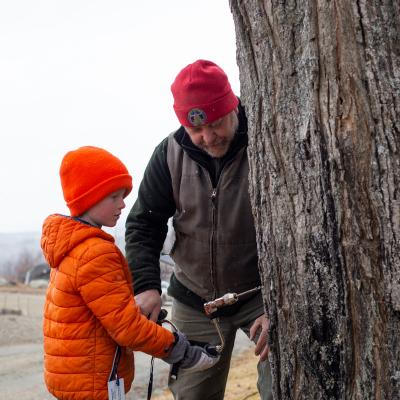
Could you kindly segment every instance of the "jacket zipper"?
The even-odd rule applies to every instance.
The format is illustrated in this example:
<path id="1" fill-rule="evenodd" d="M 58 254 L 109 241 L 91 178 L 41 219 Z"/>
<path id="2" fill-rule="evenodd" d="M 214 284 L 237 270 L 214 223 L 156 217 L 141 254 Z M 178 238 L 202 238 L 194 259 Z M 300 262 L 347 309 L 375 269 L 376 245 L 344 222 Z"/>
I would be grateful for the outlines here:
<path id="1" fill-rule="evenodd" d="M 218 294 L 218 289 L 216 276 L 215 246 L 216 221 L 217 208 L 216 203 L 217 189 L 222 177 L 223 173 L 227 166 L 231 164 L 234 161 L 232 160 L 225 164 L 220 172 L 218 181 L 216 187 L 213 187 L 212 181 L 209 173 L 206 168 L 197 163 L 200 169 L 204 169 L 209 182 L 212 189 L 210 197 L 212 208 L 212 228 L 210 238 L 210 264 L 211 284 L 214 291 L 213 296 L 214 300 Z"/>
<path id="2" fill-rule="evenodd" d="M 213 298 L 216 298 L 218 292 L 216 275 L 215 268 L 215 239 L 214 241 L 216 230 L 216 210 L 217 212 L 216 206 L 215 199 L 216 201 L 217 188 L 213 188 L 210 196 L 211 200 L 212 210 L 212 226 L 210 238 L 210 267 L 212 286 L 214 290 Z"/>

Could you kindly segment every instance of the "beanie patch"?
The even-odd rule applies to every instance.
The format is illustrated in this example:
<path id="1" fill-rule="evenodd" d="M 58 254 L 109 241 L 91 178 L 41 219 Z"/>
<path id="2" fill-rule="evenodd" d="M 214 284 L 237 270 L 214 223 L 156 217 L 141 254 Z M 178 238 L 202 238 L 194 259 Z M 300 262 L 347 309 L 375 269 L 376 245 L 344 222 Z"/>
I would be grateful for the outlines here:
<path id="1" fill-rule="evenodd" d="M 198 108 L 193 108 L 195 109 L 190 110 L 187 118 L 191 125 L 194 126 L 200 126 L 206 124 L 207 120 L 207 118 L 206 113 L 202 110 Z"/>

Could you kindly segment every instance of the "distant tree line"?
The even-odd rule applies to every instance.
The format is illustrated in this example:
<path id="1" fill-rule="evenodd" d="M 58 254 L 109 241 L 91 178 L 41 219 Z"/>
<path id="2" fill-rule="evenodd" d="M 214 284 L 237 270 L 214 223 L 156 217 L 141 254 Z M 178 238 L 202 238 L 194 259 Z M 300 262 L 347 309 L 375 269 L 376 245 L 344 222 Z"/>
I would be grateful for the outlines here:
<path id="1" fill-rule="evenodd" d="M 8 281 L 12 283 L 24 283 L 26 272 L 33 267 L 39 263 L 43 262 L 43 254 L 39 251 L 34 252 L 26 249 L 23 249 L 16 257 L 10 260 L 3 262 L 0 266 L 0 274 Z"/>

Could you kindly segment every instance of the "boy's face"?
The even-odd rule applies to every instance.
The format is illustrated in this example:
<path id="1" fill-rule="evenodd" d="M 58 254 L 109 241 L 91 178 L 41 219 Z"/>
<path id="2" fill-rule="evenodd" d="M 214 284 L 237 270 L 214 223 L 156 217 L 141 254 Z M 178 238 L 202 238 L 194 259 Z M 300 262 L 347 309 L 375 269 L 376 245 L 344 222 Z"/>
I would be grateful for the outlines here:
<path id="1" fill-rule="evenodd" d="M 93 225 L 100 227 L 102 226 L 113 227 L 115 226 L 121 214 L 121 210 L 126 207 L 125 206 L 124 198 L 126 189 L 121 189 L 110 194 L 92 207 L 81 216 L 82 219 L 88 222 Z"/>

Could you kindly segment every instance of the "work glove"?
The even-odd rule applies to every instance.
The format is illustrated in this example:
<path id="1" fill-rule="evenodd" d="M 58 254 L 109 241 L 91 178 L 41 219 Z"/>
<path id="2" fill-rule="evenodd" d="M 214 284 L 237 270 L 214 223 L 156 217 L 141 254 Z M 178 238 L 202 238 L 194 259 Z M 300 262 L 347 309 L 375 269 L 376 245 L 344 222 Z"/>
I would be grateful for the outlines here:
<path id="1" fill-rule="evenodd" d="M 191 345 L 185 336 L 185 335 L 180 332 L 174 332 L 175 338 L 175 343 L 169 354 L 166 358 L 162 360 L 170 364 L 177 364 L 181 368 L 187 371 L 202 371 L 212 367 L 218 362 L 220 357 L 214 352 L 207 351 L 207 346 L 203 347 L 196 345 Z"/>

